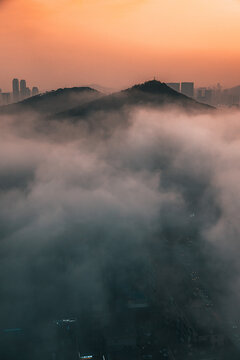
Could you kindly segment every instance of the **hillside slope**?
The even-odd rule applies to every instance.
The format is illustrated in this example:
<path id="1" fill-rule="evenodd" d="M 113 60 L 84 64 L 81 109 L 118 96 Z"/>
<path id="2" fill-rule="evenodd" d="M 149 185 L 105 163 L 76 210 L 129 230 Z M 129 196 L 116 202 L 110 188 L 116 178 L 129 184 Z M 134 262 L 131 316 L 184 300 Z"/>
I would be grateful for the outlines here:
<path id="1" fill-rule="evenodd" d="M 65 111 L 74 107 L 82 105 L 90 101 L 92 101 L 100 97 L 101 93 L 96 90 L 89 87 L 75 87 L 73 88 L 67 88 L 55 90 L 34 96 L 17 103 L 4 106 L 0 107 L 0 114 L 12 114 L 20 112 L 34 112 L 38 113 L 49 114 L 58 112 Z"/>
<path id="2" fill-rule="evenodd" d="M 84 117 L 94 113 L 113 112 L 122 110 L 131 107 L 145 106 L 148 107 L 176 106 L 188 111 L 208 111 L 214 108 L 210 106 L 196 102 L 197 101 L 177 92 L 169 87 L 164 83 L 154 80 L 153 80 L 132 87 L 117 93 L 102 97 L 64 112 L 58 113 L 56 117 Z"/>

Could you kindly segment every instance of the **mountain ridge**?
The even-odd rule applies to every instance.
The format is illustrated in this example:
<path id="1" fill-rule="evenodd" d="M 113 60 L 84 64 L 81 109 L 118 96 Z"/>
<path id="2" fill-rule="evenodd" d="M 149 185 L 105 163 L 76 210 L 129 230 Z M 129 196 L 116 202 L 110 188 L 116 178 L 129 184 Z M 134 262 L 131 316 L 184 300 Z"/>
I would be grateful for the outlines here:
<path id="1" fill-rule="evenodd" d="M 195 100 L 175 91 L 164 83 L 155 80 L 151 80 L 144 83 L 135 85 L 122 91 L 101 97 L 90 102 L 61 113 L 56 114 L 57 117 L 80 117 L 88 115 L 95 112 L 114 111 L 124 109 L 124 107 L 141 106 L 149 106 L 160 107 L 172 105 L 188 110 L 205 111 L 213 110 L 214 108 L 208 105 L 200 103 Z"/>
<path id="2" fill-rule="evenodd" d="M 14 113 L 21 110 L 28 111 L 36 111 L 36 112 L 49 114 L 58 111 L 63 111 L 75 106 L 82 104 L 87 101 L 90 101 L 102 95 L 100 92 L 95 89 L 88 87 L 73 87 L 71 88 L 60 88 L 56 90 L 48 91 L 23 100 L 16 103 L 11 104 L 0 107 L 0 113 Z"/>
<path id="3" fill-rule="evenodd" d="M 141 106 L 157 108 L 161 107 L 172 106 L 178 107 L 182 110 L 199 112 L 213 110 L 214 108 L 208 105 L 200 103 L 195 100 L 180 93 L 171 88 L 164 83 L 156 80 L 150 80 L 111 94 L 106 95 L 92 88 L 88 87 L 61 88 L 31 97 L 20 102 L 0 107 L 0 114 L 12 114 L 24 112 L 33 112 L 45 115 L 50 118 L 55 117 L 59 119 L 68 117 L 73 118 L 79 118 L 93 114 L 108 112 L 114 112 Z"/>

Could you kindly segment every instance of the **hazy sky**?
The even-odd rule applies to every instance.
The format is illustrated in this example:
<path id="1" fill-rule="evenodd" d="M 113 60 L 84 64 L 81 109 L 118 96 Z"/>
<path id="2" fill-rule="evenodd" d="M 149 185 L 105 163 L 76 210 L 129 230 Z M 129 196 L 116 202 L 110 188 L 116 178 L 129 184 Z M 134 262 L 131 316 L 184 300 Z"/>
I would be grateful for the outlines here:
<path id="1" fill-rule="evenodd" d="M 240 48 L 239 44 L 240 32 L 240 1 L 236 0 L 96 0 L 0 0 L 0 43 L 1 47 L 0 64 L 0 89 L 9 90 L 12 77 L 26 78 L 31 86 L 37 84 L 42 89 L 95 83 L 116 88 L 123 87 L 155 76 L 163 81 L 186 81 L 195 80 L 198 85 L 213 84 L 219 82 L 227 86 L 240 84 Z"/>

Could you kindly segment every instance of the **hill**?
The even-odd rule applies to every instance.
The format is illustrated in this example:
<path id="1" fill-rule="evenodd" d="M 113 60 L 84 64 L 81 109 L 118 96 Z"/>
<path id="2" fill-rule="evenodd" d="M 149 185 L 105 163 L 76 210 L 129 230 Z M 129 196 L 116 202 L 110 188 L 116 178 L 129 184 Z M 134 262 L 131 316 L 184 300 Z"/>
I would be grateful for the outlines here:
<path id="1" fill-rule="evenodd" d="M 94 113 L 113 112 L 127 109 L 130 107 L 136 107 L 140 106 L 151 107 L 176 106 L 188 111 L 208 111 L 215 108 L 200 103 L 191 98 L 177 92 L 169 87 L 164 83 L 154 80 L 131 87 L 120 92 L 105 96 L 63 112 L 57 114 L 57 117 L 71 117 L 80 118 Z"/>
<path id="2" fill-rule="evenodd" d="M 82 105 L 87 102 L 91 101 L 101 96 L 101 93 L 98 91 L 89 87 L 74 87 L 72 88 L 62 88 L 34 96 L 17 103 L 4 106 L 0 107 L 0 114 L 10 114 L 18 112 L 27 112 L 29 111 L 39 113 L 49 114 L 58 112 L 65 111 L 76 106 Z"/>

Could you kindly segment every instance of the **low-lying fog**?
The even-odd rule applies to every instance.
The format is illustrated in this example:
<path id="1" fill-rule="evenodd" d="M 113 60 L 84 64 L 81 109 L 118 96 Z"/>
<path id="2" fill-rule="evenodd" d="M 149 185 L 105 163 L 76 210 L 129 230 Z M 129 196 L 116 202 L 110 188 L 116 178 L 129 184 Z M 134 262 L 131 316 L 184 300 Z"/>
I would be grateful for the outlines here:
<path id="1" fill-rule="evenodd" d="M 31 116 L 9 117 L 4 115 L 0 119 L 0 279 L 1 287 L 0 316 L 2 326 L 20 326 L 26 322 L 42 318 L 53 318 L 69 316 L 85 311 L 99 310 L 110 314 L 109 303 L 114 286 L 120 299 L 135 286 L 143 289 L 156 271 L 161 292 L 169 291 L 176 296 L 184 297 L 181 284 L 185 262 L 194 264 L 211 291 L 215 302 L 225 316 L 231 316 L 239 299 L 240 198 L 240 114 L 236 112 L 227 112 L 208 115 L 182 115 L 178 110 L 150 111 L 143 109 L 131 112 L 127 123 L 118 117 L 115 122 L 106 115 L 106 121 L 95 122 L 95 127 L 88 127 L 88 122 L 47 121 Z M 194 244 L 194 256 L 187 245 L 190 241 Z"/>

